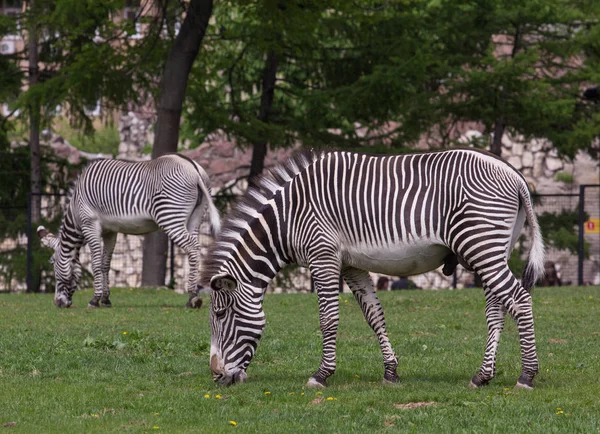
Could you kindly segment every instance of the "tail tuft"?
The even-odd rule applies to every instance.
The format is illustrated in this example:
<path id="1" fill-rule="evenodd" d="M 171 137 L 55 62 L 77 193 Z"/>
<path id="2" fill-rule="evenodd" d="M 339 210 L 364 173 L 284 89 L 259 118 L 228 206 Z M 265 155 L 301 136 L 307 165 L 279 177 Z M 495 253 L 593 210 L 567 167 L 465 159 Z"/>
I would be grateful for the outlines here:
<path id="1" fill-rule="evenodd" d="M 208 197 L 208 210 L 210 223 L 212 231 L 212 235 L 215 236 L 220 232 L 221 226 L 221 220 L 220 215 L 211 197 Z"/>
<path id="2" fill-rule="evenodd" d="M 532 202 L 527 187 L 523 186 L 521 193 L 522 203 L 526 213 L 526 218 L 529 223 L 532 235 L 532 242 L 528 260 L 523 274 L 522 283 L 524 289 L 531 293 L 531 291 L 536 282 L 542 279 L 545 273 L 544 265 L 545 255 L 545 249 L 543 240 L 537 218 L 533 210 Z"/>

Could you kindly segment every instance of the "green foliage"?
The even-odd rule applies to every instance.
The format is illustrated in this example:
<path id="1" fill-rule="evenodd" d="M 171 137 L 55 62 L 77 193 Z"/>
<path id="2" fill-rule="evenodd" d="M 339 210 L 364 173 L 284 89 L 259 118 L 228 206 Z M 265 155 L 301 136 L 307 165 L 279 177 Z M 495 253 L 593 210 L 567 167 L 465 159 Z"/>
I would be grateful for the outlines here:
<path id="1" fill-rule="evenodd" d="M 559 182 L 562 182 L 568 184 L 573 184 L 574 182 L 574 178 L 572 174 L 573 173 L 561 172 L 557 172 L 555 176 L 555 180 Z"/>
<path id="2" fill-rule="evenodd" d="M 510 132 L 528 137 L 545 137 L 552 141 L 562 155 L 573 157 L 580 148 L 594 153 L 593 141 L 600 133 L 600 105 L 581 99 L 582 88 L 600 80 L 597 72 L 600 6 L 595 2 L 574 2 L 567 0 L 530 0 L 522 2 L 484 0 L 384 2 L 375 9 L 355 3 L 330 0 L 323 2 L 224 2 L 215 7 L 214 20 L 191 77 L 183 135 L 197 145 L 207 134 L 220 129 L 235 137 L 242 146 L 267 141 L 273 147 L 300 143 L 308 147 L 355 147 L 369 145 L 376 152 L 413 146 L 427 132 L 430 146 L 452 146 L 454 130 L 459 122 L 477 122 L 485 126 L 484 139 L 488 139 L 498 121 Z M 266 121 L 257 119 L 263 105 L 263 74 L 269 53 L 275 53 L 277 74 L 272 108 Z"/>
<path id="3" fill-rule="evenodd" d="M 39 31 L 40 82 L 26 90 L 18 100 L 18 106 L 26 113 L 29 107 L 42 107 L 44 126 L 50 125 L 57 105 L 61 105 L 74 128 L 90 134 L 94 129 L 93 120 L 86 112 L 86 107 L 93 106 L 100 100 L 103 113 L 107 113 L 129 105 L 142 104 L 157 91 L 156 83 L 173 37 L 172 29 L 176 18 L 182 14 L 185 6 L 178 2 L 150 2 L 144 7 L 149 10 L 156 7 L 157 15 L 148 14 L 137 21 L 143 23 L 147 32 L 143 38 L 136 36 L 135 23 L 127 19 L 118 19 L 125 5 L 125 0 L 43 0 L 35 2 L 21 19 L 21 25 L 25 28 L 35 27 Z"/>
<path id="4" fill-rule="evenodd" d="M 516 248 L 512 250 L 511 254 L 508 261 L 508 265 L 510 269 L 515 275 L 518 279 L 522 276 L 525 266 L 527 262 L 525 258 L 523 260 L 524 250 L 523 246 L 524 236 L 520 235 L 519 240 Z"/>
<path id="5" fill-rule="evenodd" d="M 108 124 L 96 129 L 93 133 L 87 134 L 72 128 L 63 118 L 57 122 L 56 132 L 66 139 L 72 145 L 78 149 L 85 152 L 106 154 L 114 156 L 118 155 L 118 150 L 120 142 L 120 137 L 118 129 L 114 124 Z"/>
<path id="6" fill-rule="evenodd" d="M 492 432 L 500 426 L 504 432 L 590 432 L 600 424 L 597 378 L 600 364 L 597 348 L 597 318 L 600 311 L 600 287 L 560 287 L 533 292 L 537 346 L 541 367 L 533 392 L 512 389 L 521 371 L 517 327 L 508 316 L 502 336 L 496 379 L 480 390 L 471 390 L 466 385 L 480 365 L 486 340 L 485 303 L 480 289 L 449 291 L 394 291 L 377 293 L 384 308 L 391 341 L 399 356 L 400 384 L 382 386 L 383 366 L 378 343 L 351 294 L 341 294 L 337 370 L 326 389 L 316 390 L 303 386 L 318 366 L 322 349 L 316 294 L 266 294 L 267 329 L 248 371 L 248 382 L 228 388 L 215 386 L 209 370 L 210 340 L 207 309 L 185 310 L 186 296 L 164 290 L 116 289 L 112 291 L 113 308 L 92 310 L 83 307 L 92 296 L 91 290 L 75 293 L 75 308 L 58 311 L 52 304 L 52 295 L 26 294 L 0 295 L 0 320 L 1 424 L 19 432 L 84 432 L 223 432 L 227 430 L 268 433 L 317 431 L 332 432 Z M 410 403 L 434 404 L 410 409 Z"/>
<path id="7" fill-rule="evenodd" d="M 578 229 L 579 215 L 578 211 L 563 210 L 559 213 L 555 213 L 545 212 L 538 216 L 538 221 L 540 225 L 544 239 L 547 245 L 558 250 L 567 250 L 573 254 L 577 254 L 578 250 Z M 584 256 L 587 260 L 589 256 L 589 242 L 584 242 Z M 584 216 L 584 221 L 588 221 L 589 217 L 586 212 Z"/>
<path id="8" fill-rule="evenodd" d="M 22 241 L 27 232 L 28 199 L 30 190 L 30 165 L 29 148 L 24 146 L 10 147 L 7 141 L 3 142 L 0 134 L 0 238 L 4 244 L 0 256 L 0 279 L 2 290 L 9 292 L 14 289 L 11 285 L 12 278 L 23 283 L 27 278 L 27 244 Z M 81 170 L 81 165 L 71 165 L 67 161 L 57 157 L 46 148 L 42 148 L 42 190 L 47 194 L 44 198 L 42 213 L 43 217 L 40 223 L 54 231 L 58 230 L 62 216 L 63 200 L 75 175 Z M 52 289 L 54 284 L 50 276 L 52 267 L 49 260 L 52 253 L 49 249 L 40 247 L 38 238 L 34 235 L 31 239 L 33 268 L 39 270 L 47 288 Z"/>

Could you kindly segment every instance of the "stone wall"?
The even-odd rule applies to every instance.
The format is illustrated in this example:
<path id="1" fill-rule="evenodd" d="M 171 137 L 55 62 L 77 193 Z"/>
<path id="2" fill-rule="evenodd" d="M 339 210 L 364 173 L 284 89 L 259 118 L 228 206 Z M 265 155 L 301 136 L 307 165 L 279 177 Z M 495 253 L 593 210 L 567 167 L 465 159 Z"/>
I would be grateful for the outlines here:
<path id="1" fill-rule="evenodd" d="M 560 159 L 549 143 L 544 140 L 526 141 L 522 138 L 506 136 L 503 140 L 503 157 L 523 174 L 537 192 L 545 194 L 576 192 L 578 184 L 596 184 L 600 182 L 597 162 L 581 152 L 573 163 L 567 163 Z M 251 150 L 241 150 L 223 134 L 215 133 L 198 147 L 183 153 L 201 164 L 210 176 L 214 193 L 227 187 L 234 194 L 242 194 L 246 186 L 245 178 L 249 173 Z M 140 287 L 142 261 L 142 237 L 119 234 L 110 275 L 111 286 Z M 118 158 L 133 160 L 149 159 L 149 155 L 140 152 L 153 142 L 152 118 L 131 112 L 120 116 L 119 129 L 121 137 Z M 451 288 L 452 278 L 444 276 L 440 269 L 411 279 L 421 288 Z M 285 283 L 272 285 L 275 292 L 283 292 L 298 288 L 309 291 L 310 281 L 307 272 L 301 271 L 292 276 L 291 280 L 282 279 Z M 180 249 L 175 248 L 175 277 L 177 290 L 183 291 L 187 280 L 187 258 Z M 80 153 L 61 138 L 54 136 L 49 144 L 58 153 L 74 162 L 80 157 Z M 265 167 L 271 167 L 284 160 L 291 154 L 291 150 L 270 150 L 266 158 Z M 473 275 L 458 267 L 459 288 L 473 283 Z M 204 255 L 211 242 L 207 225 L 203 223 L 200 239 Z M 572 174 L 574 183 L 557 182 L 556 175 L 561 172 Z M 478 130 L 469 130 L 462 137 L 465 142 L 482 135 Z M 89 268 L 89 253 L 85 250 L 82 254 L 82 263 Z M 556 259 L 561 255 L 550 252 L 550 259 Z M 87 154 L 87 158 L 107 157 Z M 373 274 L 374 282 L 380 276 Z"/>

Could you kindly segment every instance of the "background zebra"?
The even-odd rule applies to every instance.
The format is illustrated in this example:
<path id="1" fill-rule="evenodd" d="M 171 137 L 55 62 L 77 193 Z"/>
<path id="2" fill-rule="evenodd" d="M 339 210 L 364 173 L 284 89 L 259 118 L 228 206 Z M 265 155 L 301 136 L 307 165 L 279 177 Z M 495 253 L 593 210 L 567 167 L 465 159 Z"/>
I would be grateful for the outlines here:
<path id="1" fill-rule="evenodd" d="M 108 276 L 117 233 L 144 234 L 160 229 L 164 230 L 170 239 L 185 251 L 189 260 L 189 276 L 186 288 L 189 294 L 188 307 L 200 307 L 202 300 L 196 297 L 200 251 L 198 240 L 199 226 L 208 207 L 212 232 L 218 232 L 220 225 L 220 217 L 211 198 L 210 180 L 201 166 L 187 157 L 177 154 L 171 154 L 150 161 L 134 162 L 119 160 L 99 160 L 91 163 L 83 170 L 72 191 L 58 236 L 51 234 L 42 226 L 37 229 L 42 243 L 56 251 L 53 258 L 56 281 L 55 305 L 59 307 L 69 307 L 81 273 L 79 251 L 84 244 L 89 244 L 91 255 L 94 280 L 94 298 L 89 302 L 88 307 L 111 306 Z"/>
<path id="2" fill-rule="evenodd" d="M 211 331 L 211 350 L 210 367 L 216 382 L 227 385 L 243 381 L 265 325 L 262 301 L 267 285 L 281 268 L 292 263 L 309 267 L 318 296 L 323 352 L 319 369 L 309 379 L 308 386 L 323 386 L 336 369 L 336 336 L 339 320 L 339 275 L 343 277 L 360 305 L 366 320 L 378 337 L 384 360 L 384 382 L 396 382 L 398 362 L 387 335 L 383 311 L 367 270 L 385 274 L 406 276 L 426 272 L 445 264 L 445 272 L 450 273 L 459 261 L 482 276 L 486 301 L 488 339 L 482 366 L 469 384 L 472 388 L 488 383 L 495 374 L 497 346 L 507 311 L 517 322 L 521 346 L 522 372 L 516 386 L 531 388 L 538 369 L 530 290 L 543 273 L 544 247 L 526 181 L 515 169 L 491 154 L 471 149 L 456 149 L 431 153 L 389 156 L 371 156 L 347 152 L 335 152 L 297 156 L 262 179 L 259 189 L 251 189 L 227 219 L 205 263 L 201 281 L 212 286 L 210 317 Z M 522 285 L 508 268 L 507 260 L 527 218 L 533 234 L 530 254 Z"/>

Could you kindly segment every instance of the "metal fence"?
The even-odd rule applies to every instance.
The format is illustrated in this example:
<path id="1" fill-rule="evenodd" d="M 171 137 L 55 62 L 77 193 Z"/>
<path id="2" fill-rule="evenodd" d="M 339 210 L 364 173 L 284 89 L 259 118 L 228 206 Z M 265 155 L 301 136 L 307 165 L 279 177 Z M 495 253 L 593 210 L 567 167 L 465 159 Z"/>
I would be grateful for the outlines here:
<path id="1" fill-rule="evenodd" d="M 545 239 L 547 246 L 547 267 L 551 272 L 553 263 L 562 285 L 600 285 L 600 185 L 580 185 L 578 193 L 568 194 L 561 194 L 539 195 L 534 196 L 535 210 L 541 225 L 545 231 Z M 571 227 L 575 227 L 575 231 L 569 231 Z"/>
<path id="2" fill-rule="evenodd" d="M 534 195 L 536 213 L 546 230 L 551 236 L 546 235 L 548 246 L 547 260 L 553 264 L 562 285 L 600 284 L 600 185 L 582 185 L 577 193 L 569 194 Z M 36 233 L 37 224 L 30 222 L 28 206 L 0 206 L 0 288 L 0 292 L 33 291 L 54 292 L 54 282 L 52 268 L 49 262 L 52 252 L 40 246 Z M 140 286 L 141 271 L 143 258 L 142 237 L 119 234 L 109 277 L 112 286 Z M 290 267 L 279 274 L 271 286 L 271 291 L 282 292 L 311 291 L 312 287 L 309 271 L 300 267 Z M 165 286 L 170 284 L 182 291 L 187 278 L 187 257 L 180 249 L 171 243 L 167 260 L 167 275 Z M 439 273 L 431 273 L 414 281 L 423 282 L 420 286 L 427 288 L 445 288 L 469 286 L 474 277 L 460 267 L 457 275 L 446 278 Z M 54 231 L 58 231 L 66 197 L 62 195 L 42 195 L 42 224 Z M 89 254 L 84 247 L 82 251 L 82 263 L 87 270 L 83 284 L 91 286 L 91 276 L 89 264 Z M 201 242 L 204 246 L 204 254 L 211 240 L 205 236 L 201 236 Z M 523 257 L 527 252 L 527 242 L 523 241 Z M 380 276 L 373 275 L 375 280 Z"/>

